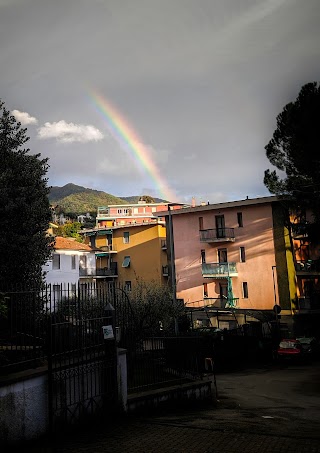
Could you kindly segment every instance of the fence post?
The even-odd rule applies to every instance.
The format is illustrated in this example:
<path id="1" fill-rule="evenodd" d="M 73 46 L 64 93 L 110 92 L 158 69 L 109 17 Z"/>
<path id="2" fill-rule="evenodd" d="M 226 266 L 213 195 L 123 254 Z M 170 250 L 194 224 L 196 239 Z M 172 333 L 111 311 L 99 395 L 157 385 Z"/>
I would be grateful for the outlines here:
<path id="1" fill-rule="evenodd" d="M 112 376 L 112 380 L 111 384 L 113 388 L 112 389 L 114 393 L 113 400 L 116 406 L 118 402 L 118 363 L 117 350 L 115 318 L 115 309 L 109 301 L 104 308 L 104 315 L 105 313 L 103 331 L 105 347 L 105 354 L 106 366 L 108 366 L 109 360 L 113 369 Z"/>

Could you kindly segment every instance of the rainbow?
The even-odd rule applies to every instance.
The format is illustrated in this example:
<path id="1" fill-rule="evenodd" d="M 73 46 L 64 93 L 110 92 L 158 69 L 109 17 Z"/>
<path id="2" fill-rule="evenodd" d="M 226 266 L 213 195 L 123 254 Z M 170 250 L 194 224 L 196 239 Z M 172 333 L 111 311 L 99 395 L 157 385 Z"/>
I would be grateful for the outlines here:
<path id="1" fill-rule="evenodd" d="M 161 197 L 170 202 L 177 201 L 177 198 L 173 191 L 169 189 L 168 185 L 156 166 L 152 159 L 149 151 L 140 138 L 137 133 L 124 117 L 116 110 L 114 106 L 101 95 L 96 92 L 91 91 L 90 98 L 95 108 L 103 117 L 106 122 L 108 130 L 113 137 L 124 150 L 133 158 L 134 162 L 139 164 L 140 168 L 149 175 Z"/>

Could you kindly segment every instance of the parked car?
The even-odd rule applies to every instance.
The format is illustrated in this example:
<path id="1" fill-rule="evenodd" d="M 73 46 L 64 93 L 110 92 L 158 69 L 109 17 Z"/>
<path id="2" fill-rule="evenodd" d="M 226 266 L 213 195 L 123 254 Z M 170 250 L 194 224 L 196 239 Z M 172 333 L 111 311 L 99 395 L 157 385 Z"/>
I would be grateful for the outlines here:
<path id="1" fill-rule="evenodd" d="M 302 358 L 304 355 L 304 351 L 301 343 L 296 339 L 282 339 L 279 344 L 279 346 L 277 350 L 277 354 L 278 358 L 297 359 Z"/>
<path id="2" fill-rule="evenodd" d="M 297 340 L 301 343 L 302 347 L 304 353 L 313 358 L 318 358 L 320 355 L 320 345 L 316 338 L 314 337 L 298 337 Z"/>

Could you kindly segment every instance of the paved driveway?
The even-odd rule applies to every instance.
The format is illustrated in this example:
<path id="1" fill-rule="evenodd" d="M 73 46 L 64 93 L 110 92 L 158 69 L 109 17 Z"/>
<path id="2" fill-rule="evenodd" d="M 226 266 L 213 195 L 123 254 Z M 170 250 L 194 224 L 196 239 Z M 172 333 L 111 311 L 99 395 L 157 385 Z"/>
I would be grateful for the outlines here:
<path id="1" fill-rule="evenodd" d="M 81 431 L 50 443 L 22 449 L 25 453 L 74 452 L 171 453 L 191 453 L 196 452 L 203 453 L 262 452 L 320 453 L 320 364 L 313 365 L 264 368 L 221 375 L 217 375 L 218 402 L 206 408 L 164 411 L 156 414 L 134 417 Z"/>

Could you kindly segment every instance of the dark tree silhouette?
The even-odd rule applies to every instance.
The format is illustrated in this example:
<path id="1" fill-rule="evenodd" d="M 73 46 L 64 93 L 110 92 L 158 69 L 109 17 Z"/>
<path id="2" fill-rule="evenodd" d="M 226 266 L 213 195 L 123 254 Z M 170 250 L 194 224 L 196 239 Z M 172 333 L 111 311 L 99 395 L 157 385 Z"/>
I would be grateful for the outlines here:
<path id="1" fill-rule="evenodd" d="M 42 266 L 50 256 L 52 240 L 47 234 L 49 223 L 51 219 L 51 212 L 47 195 L 49 190 L 45 176 L 48 169 L 48 159 L 40 159 L 40 154 L 33 155 L 28 152 L 31 150 L 22 148 L 29 139 L 26 134 L 26 129 L 21 126 L 5 107 L 4 103 L 0 99 L 0 240 L 0 287 L 9 287 L 18 283 L 29 287 L 41 284 L 43 277 Z"/>
<path id="2" fill-rule="evenodd" d="M 320 104 L 320 88 L 317 81 L 303 85 L 296 100 L 286 105 L 277 118 L 277 126 L 272 138 L 265 148 L 268 159 L 279 171 L 266 169 L 264 177 L 264 183 L 270 192 L 286 199 L 289 205 L 297 211 L 310 208 L 313 213 L 316 222 L 320 224 Z"/>

